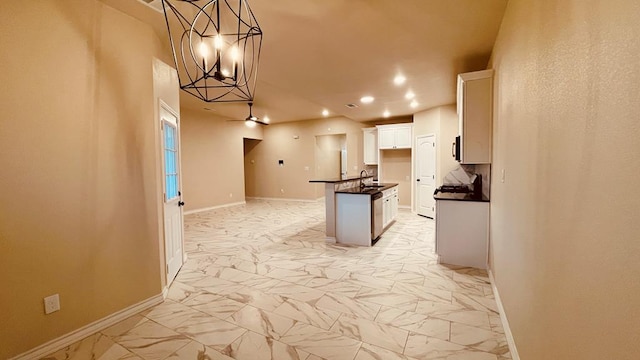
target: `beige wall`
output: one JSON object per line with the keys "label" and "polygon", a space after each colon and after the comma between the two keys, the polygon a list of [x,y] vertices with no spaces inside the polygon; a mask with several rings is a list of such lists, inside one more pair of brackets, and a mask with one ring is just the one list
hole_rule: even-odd
{"label": "beige wall", "polygon": [[422,135],[435,134],[437,147],[436,152],[436,185],[441,186],[444,176],[460,165],[451,155],[451,146],[459,132],[457,115],[455,105],[447,105],[416,113],[413,118],[414,120],[414,137]]}
{"label": "beige wall", "polygon": [[[264,128],[264,141],[259,143],[253,148],[250,158],[245,158],[245,164],[254,168],[253,173],[260,177],[252,181],[255,185],[254,197],[316,200],[324,195],[324,186],[312,184],[308,181],[318,178],[315,169],[315,159],[316,135],[346,134],[348,175],[357,175],[363,167],[362,124],[342,117],[335,118],[311,120],[273,124]],[[284,166],[278,166],[278,160],[284,160]]]}
{"label": "beige wall", "polygon": [[320,135],[315,137],[315,172],[317,178],[339,178],[341,175],[341,150],[346,146],[346,135],[342,134],[337,135]]}
{"label": "beige wall", "polygon": [[[637,0],[599,1],[594,0],[549,2],[530,0],[510,0],[492,58],[493,67],[496,71],[493,168],[491,211],[491,265],[521,359],[637,359],[640,352],[640,197],[637,190],[640,171],[640,40],[640,4]],[[506,170],[505,183],[500,182],[500,169]]]}
{"label": "beige wall", "polygon": [[[149,27],[94,0],[52,0],[33,2],[5,2],[0,17],[0,76],[3,119],[0,129],[0,162],[2,166],[0,204],[0,271],[3,281],[0,303],[0,359],[16,355],[161,292],[159,213],[157,145],[152,60],[158,53],[158,41]],[[44,316],[43,296],[60,294],[61,311]]]}
{"label": "beige wall", "polygon": [[244,145],[244,138],[258,139],[262,138],[263,127],[248,128],[242,121],[227,121],[207,111],[196,111],[182,108],[181,115],[181,147],[183,196],[186,211],[198,210],[232,203],[245,202]]}
{"label": "beige wall", "polygon": [[411,206],[411,196],[412,192],[411,187],[411,175],[412,153],[411,149],[397,149],[395,150],[384,150],[380,152],[382,158],[383,168],[383,181],[386,183],[398,183],[399,205],[405,207]]}

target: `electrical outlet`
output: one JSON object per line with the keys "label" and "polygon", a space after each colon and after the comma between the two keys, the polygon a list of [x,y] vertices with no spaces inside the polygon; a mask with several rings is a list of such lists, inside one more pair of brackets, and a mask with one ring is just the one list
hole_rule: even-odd
{"label": "electrical outlet", "polygon": [[60,310],[60,307],[59,294],[55,294],[44,298],[45,314],[49,314]]}

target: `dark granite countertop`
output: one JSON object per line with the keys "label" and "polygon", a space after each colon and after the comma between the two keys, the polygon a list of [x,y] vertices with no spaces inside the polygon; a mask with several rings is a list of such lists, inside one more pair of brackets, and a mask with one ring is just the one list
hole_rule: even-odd
{"label": "dark granite countertop", "polygon": [[354,187],[335,191],[335,193],[352,194],[374,195],[375,194],[391,188],[398,185],[397,183],[377,183],[375,184],[369,184],[363,188],[358,187]]}
{"label": "dark granite countertop", "polygon": [[[308,182],[313,183],[337,183],[355,180],[359,180],[361,176],[352,175],[354,176],[349,176],[337,178],[333,178],[316,180],[311,180]],[[369,176],[363,176],[364,179],[370,178],[374,177],[371,175]]]}
{"label": "dark granite countertop", "polygon": [[444,200],[461,201],[484,202],[490,202],[489,198],[483,195],[481,198],[476,198],[472,197],[470,193],[447,193],[440,192],[434,195],[434,200]]}

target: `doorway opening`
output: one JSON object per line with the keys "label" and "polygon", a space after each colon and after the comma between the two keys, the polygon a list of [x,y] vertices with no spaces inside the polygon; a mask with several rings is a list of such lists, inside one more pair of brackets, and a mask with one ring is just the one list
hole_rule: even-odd
{"label": "doorway opening", "polygon": [[258,196],[259,192],[258,188],[259,184],[257,176],[256,163],[257,150],[256,149],[262,140],[248,138],[244,138],[243,141],[244,167],[244,184],[245,198],[253,198]]}

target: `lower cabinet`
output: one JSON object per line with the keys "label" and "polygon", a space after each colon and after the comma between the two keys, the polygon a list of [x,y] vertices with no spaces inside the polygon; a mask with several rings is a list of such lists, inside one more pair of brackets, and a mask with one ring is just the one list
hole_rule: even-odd
{"label": "lower cabinet", "polygon": [[489,213],[490,202],[470,201],[436,200],[436,251],[440,263],[486,269],[488,257]]}
{"label": "lower cabinet", "polygon": [[393,186],[395,187],[383,191],[383,227],[385,228],[394,220],[397,215],[398,209],[398,200],[399,202],[398,193],[398,186]]}

